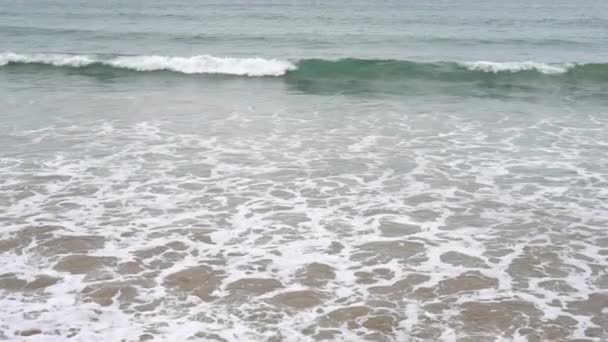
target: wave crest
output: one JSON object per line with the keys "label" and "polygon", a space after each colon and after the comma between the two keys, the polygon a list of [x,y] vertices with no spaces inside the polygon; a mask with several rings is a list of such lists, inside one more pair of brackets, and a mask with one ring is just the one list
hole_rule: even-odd
{"label": "wave crest", "polygon": [[544,74],[555,74],[566,73],[570,69],[575,66],[575,64],[569,63],[557,65],[553,65],[531,61],[519,62],[499,62],[477,61],[475,62],[465,62],[460,64],[468,69],[474,71],[479,71],[495,73],[506,72],[537,71]]}
{"label": "wave crest", "polygon": [[0,66],[11,64],[42,64],[55,66],[80,68],[96,64],[117,68],[141,71],[152,71],[165,70],[188,74],[219,74],[245,76],[280,76],[297,67],[291,62],[276,59],[250,58],[225,58],[203,55],[188,57],[144,56],[124,56],[105,59],[93,56],[58,54],[29,54],[1,53],[0,58]]}
{"label": "wave crest", "polygon": [[402,60],[363,59],[349,58],[333,60],[317,59],[305,59],[293,61],[255,57],[249,58],[221,57],[202,55],[188,57],[166,56],[122,56],[51,54],[21,54],[9,52],[0,54],[0,66],[34,64],[41,66],[76,68],[104,68],[109,72],[120,70],[130,70],[144,72],[162,70],[185,74],[213,74],[257,77],[268,76],[285,76],[289,82],[307,82],[311,81],[336,82],[351,80],[362,81],[409,81],[413,80],[454,81],[464,82],[504,80],[509,81],[520,80],[524,82],[536,79],[549,79],[557,81],[605,81],[608,77],[608,63],[571,63],[551,64],[531,61],[515,62],[498,62],[484,61],[462,62],[421,62]]}
{"label": "wave crest", "polygon": [[205,55],[189,57],[146,56],[124,57],[119,57],[104,63],[114,67],[130,69],[141,71],[168,70],[188,74],[219,74],[249,76],[279,76],[284,75],[287,71],[295,69],[295,65],[290,62],[274,59],[252,58],[222,58]]}
{"label": "wave crest", "polygon": [[45,54],[18,54],[9,52],[9,53],[0,53],[0,66],[11,64],[44,64],[63,67],[80,67],[87,66],[96,62],[96,61],[88,56],[82,55]]}

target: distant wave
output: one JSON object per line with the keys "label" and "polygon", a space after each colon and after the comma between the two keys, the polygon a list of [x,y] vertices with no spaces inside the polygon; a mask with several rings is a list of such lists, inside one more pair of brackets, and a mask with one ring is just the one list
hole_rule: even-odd
{"label": "distant wave", "polygon": [[517,77],[528,79],[536,77],[553,77],[561,75],[574,76],[578,79],[585,78],[607,80],[608,76],[608,64],[604,63],[589,64],[581,63],[572,63],[552,64],[532,61],[512,62],[475,61],[469,62],[434,62],[430,63],[396,60],[356,59],[351,58],[335,60],[313,59],[294,61],[256,57],[250,58],[218,57],[207,55],[187,57],[155,56],[116,56],[53,54],[23,54],[9,52],[0,54],[0,66],[27,65],[79,68],[90,68],[97,67],[130,70],[142,72],[153,71],[168,71],[186,74],[212,74],[259,77],[266,76],[286,76],[292,81],[305,80],[330,80],[353,79],[364,80],[427,79],[443,81],[471,81],[483,79],[506,77],[510,79]]}

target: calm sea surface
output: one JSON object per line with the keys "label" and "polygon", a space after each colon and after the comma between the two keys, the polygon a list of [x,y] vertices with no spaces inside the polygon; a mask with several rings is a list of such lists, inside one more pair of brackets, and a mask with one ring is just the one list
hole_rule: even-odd
{"label": "calm sea surface", "polygon": [[134,1],[0,0],[0,341],[512,341],[605,341],[608,337],[608,1],[464,1],[207,1]]}

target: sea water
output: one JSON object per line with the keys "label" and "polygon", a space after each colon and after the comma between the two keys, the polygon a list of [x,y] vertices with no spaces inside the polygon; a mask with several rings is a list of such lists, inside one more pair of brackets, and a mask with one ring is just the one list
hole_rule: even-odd
{"label": "sea water", "polygon": [[0,340],[31,341],[527,341],[600,341],[608,336],[608,6],[605,1],[276,1],[146,1],[0,1]]}

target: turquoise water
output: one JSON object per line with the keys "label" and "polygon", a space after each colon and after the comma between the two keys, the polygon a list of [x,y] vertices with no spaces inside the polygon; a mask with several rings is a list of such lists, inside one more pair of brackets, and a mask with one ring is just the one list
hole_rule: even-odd
{"label": "turquoise water", "polygon": [[600,341],[608,336],[608,112],[608,4],[602,1],[383,1],[379,2],[257,1],[100,2],[62,1],[0,2],[0,223],[0,340],[81,341],[186,341],[566,341],[577,339]]}

